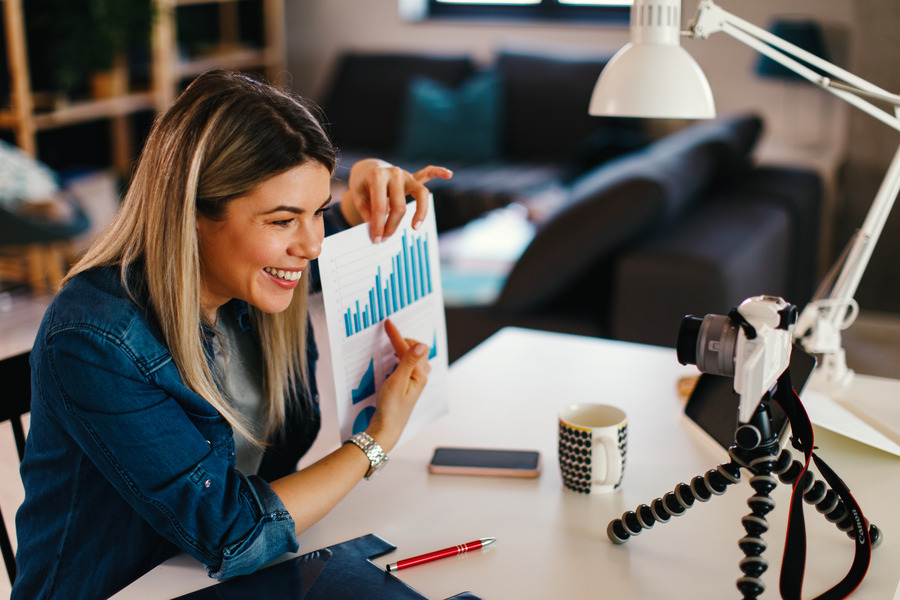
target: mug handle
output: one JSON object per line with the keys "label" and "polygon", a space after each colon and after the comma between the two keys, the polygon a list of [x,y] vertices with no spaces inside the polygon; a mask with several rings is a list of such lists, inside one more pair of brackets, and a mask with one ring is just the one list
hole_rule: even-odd
{"label": "mug handle", "polygon": [[605,435],[602,439],[602,443],[604,447],[607,470],[606,471],[606,481],[601,485],[617,485],[621,480],[623,469],[623,463],[617,440]]}

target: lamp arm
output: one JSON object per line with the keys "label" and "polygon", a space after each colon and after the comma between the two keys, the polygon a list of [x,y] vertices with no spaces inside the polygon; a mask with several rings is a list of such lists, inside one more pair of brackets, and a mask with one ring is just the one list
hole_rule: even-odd
{"label": "lamp arm", "polygon": [[837,81],[830,79],[824,78],[822,86],[832,88],[849,92],[856,95],[884,102],[895,105],[895,115],[900,108],[900,95],[865,90]]}
{"label": "lamp arm", "polygon": [[[859,311],[854,296],[900,190],[900,148],[898,148],[866,217],[847,249],[834,284],[806,306],[800,316],[795,332],[808,351],[823,355],[823,370],[826,383],[834,385],[846,385],[853,374],[847,369],[841,342],[841,331],[850,326]],[[700,0],[698,12],[687,35],[704,39],[717,32],[725,33],[896,130],[900,132],[900,96],[893,94],[790,43],[753,24],[725,11],[711,0]],[[893,114],[870,103],[865,97],[895,105]],[[824,77],[806,65],[813,66],[832,77]]]}
{"label": "lamp arm", "polygon": [[819,369],[826,385],[841,387],[848,385],[853,374],[847,367],[841,340],[841,332],[852,324],[858,313],[858,306],[854,296],[888,217],[900,190],[900,147],[895,154],[863,224],[854,236],[845,252],[842,264],[838,264],[840,271],[830,291],[823,289],[802,311],[795,329],[795,335],[807,351],[822,355],[822,362]]}
{"label": "lamp arm", "polygon": [[[692,22],[688,36],[706,39],[714,33],[723,32],[799,75],[803,78],[865,112],[900,132],[900,117],[897,110],[892,114],[866,101],[863,96],[900,106],[900,95],[893,94],[795,45],[790,43],[751,23],[723,9],[710,0],[701,0],[697,14]],[[824,77],[796,59],[800,60],[841,81]]]}
{"label": "lamp arm", "polygon": [[828,297],[837,304],[827,312],[827,318],[831,325],[843,329],[850,325],[843,323],[848,304],[852,301],[875,246],[900,191],[900,147],[898,147],[861,228],[858,231],[849,249],[843,266]]}

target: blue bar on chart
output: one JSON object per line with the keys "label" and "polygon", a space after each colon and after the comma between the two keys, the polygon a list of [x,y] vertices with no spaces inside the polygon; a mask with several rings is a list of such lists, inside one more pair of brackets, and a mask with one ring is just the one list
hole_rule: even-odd
{"label": "blue bar on chart", "polygon": [[378,266],[373,278],[372,284],[362,301],[356,300],[344,311],[344,322],[347,338],[384,320],[400,310],[432,293],[432,276],[429,259],[430,244],[428,233],[410,238],[408,231],[402,233],[402,249],[390,258],[390,273],[382,273],[382,266]]}

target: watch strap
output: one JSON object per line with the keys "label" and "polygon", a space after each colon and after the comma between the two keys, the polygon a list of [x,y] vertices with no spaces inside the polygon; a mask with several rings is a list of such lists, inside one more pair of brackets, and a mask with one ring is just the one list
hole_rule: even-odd
{"label": "watch strap", "polygon": [[389,460],[387,455],[379,444],[366,432],[361,432],[354,435],[345,442],[354,444],[366,455],[370,462],[370,466],[365,476],[367,480]]}

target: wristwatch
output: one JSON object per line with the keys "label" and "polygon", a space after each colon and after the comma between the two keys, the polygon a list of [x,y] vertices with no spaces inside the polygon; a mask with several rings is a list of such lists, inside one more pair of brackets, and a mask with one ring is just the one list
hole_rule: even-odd
{"label": "wristwatch", "polygon": [[362,450],[366,455],[370,462],[370,466],[364,478],[368,479],[388,462],[389,458],[380,445],[366,432],[361,432],[354,435],[345,442],[354,444]]}

